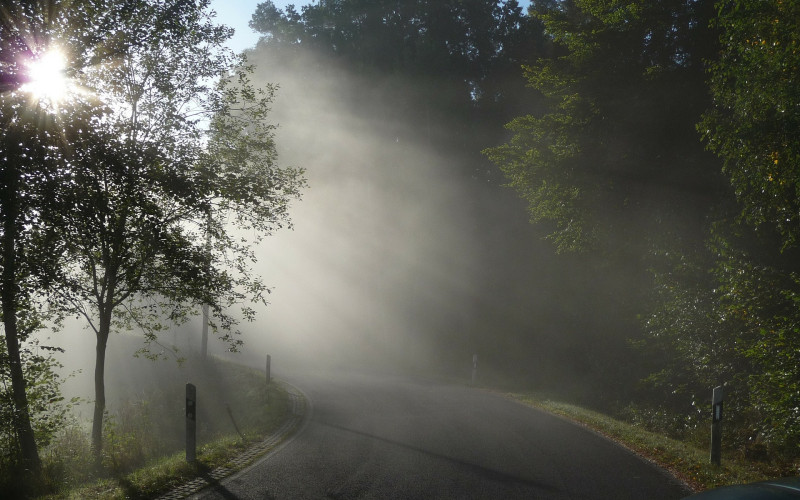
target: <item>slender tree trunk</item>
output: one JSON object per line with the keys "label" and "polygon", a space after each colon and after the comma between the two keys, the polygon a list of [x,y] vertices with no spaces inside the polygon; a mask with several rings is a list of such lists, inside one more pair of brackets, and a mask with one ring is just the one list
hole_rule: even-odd
{"label": "slender tree trunk", "polygon": [[103,424],[106,405],[104,377],[105,369],[105,360],[107,343],[110,331],[112,311],[110,307],[103,309],[100,315],[99,328],[96,334],[97,339],[96,350],[96,358],[94,378],[95,392],[95,401],[93,417],[92,434],[92,448],[95,462],[95,466],[99,471],[102,467],[103,445]]}
{"label": "slender tree trunk", "polygon": [[[205,302],[202,306],[202,320],[203,322],[201,332],[201,359],[205,361],[207,359],[208,341],[209,313],[209,304]],[[209,253],[209,257],[210,259],[211,243],[211,230],[212,218],[210,210],[207,216],[206,241],[206,252]]]}
{"label": "slender tree trunk", "polygon": [[203,322],[201,332],[201,359],[204,360],[207,358],[208,340],[208,332],[209,310],[209,304],[203,304],[202,309],[202,320]]}
{"label": "slender tree trunk", "polygon": [[16,280],[18,270],[17,223],[19,209],[17,191],[17,170],[11,161],[4,166],[2,201],[3,230],[2,237],[2,283],[0,287],[0,299],[2,306],[4,332],[9,359],[14,405],[13,419],[12,423],[19,442],[21,463],[32,482],[36,482],[41,470],[41,464],[31,422],[22,367],[17,316],[18,311],[19,291]]}

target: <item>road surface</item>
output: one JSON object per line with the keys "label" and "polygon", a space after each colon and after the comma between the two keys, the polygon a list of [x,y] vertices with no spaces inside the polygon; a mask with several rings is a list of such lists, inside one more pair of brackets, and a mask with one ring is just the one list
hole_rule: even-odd
{"label": "road surface", "polygon": [[606,439],[575,424],[506,399],[499,395],[467,387],[365,375],[321,375],[288,378],[310,398],[307,423],[289,443],[244,471],[196,494],[195,499],[550,499],[678,499],[690,493],[683,484],[660,469]]}

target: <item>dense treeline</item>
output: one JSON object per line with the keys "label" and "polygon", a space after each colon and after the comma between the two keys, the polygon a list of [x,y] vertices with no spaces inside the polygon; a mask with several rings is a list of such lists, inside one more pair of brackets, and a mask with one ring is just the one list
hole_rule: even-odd
{"label": "dense treeline", "polygon": [[[542,380],[589,379],[582,395],[610,409],[636,401],[634,411],[668,415],[679,433],[696,424],[705,413],[711,388],[722,383],[728,388],[728,415],[735,424],[737,445],[796,453],[800,438],[800,398],[797,249],[799,70],[797,7],[792,2],[603,0],[535,0],[526,14],[516,1],[329,0],[282,12],[270,2],[260,3],[250,25],[262,35],[258,51],[314,50],[389,89],[392,121],[415,123],[420,136],[457,160],[467,175],[509,185],[527,204],[530,219],[560,255],[558,270],[575,269],[584,276],[578,293],[552,292],[548,313],[532,304],[535,313],[505,312],[506,316],[527,316],[510,329],[505,321],[469,333],[482,348],[509,351],[504,368],[508,377],[536,379],[543,390]],[[527,286],[545,288],[558,280],[551,270],[541,269],[541,281]],[[504,180],[486,171],[486,157],[504,173]],[[449,336],[441,349],[458,344]]]}

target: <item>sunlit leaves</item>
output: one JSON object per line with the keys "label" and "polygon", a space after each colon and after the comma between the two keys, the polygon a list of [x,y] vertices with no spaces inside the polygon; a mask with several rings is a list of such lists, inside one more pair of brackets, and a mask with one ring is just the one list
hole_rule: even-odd
{"label": "sunlit leaves", "polygon": [[[36,342],[32,342],[23,349],[22,356],[23,369],[27,383],[27,392],[34,429],[38,443],[45,447],[63,425],[68,407],[60,393],[61,378],[56,374],[60,366],[52,357],[50,351],[55,349],[45,347]],[[0,403],[0,450],[3,454],[0,463],[7,467],[13,466],[7,461],[17,447],[15,431],[11,425],[14,420],[14,406],[10,380],[9,360],[5,342],[0,342]]]}
{"label": "sunlit leaves", "polygon": [[800,16],[800,6],[795,2],[772,0],[761,2],[720,2],[716,24],[720,32],[721,56],[711,67],[711,88],[714,98],[714,107],[705,116],[698,129],[707,141],[708,147],[725,161],[725,170],[743,207],[742,215],[754,225],[768,224],[778,228],[787,246],[796,245],[800,236],[800,207],[797,194],[800,187],[800,140],[797,133],[800,128],[800,113],[797,81],[800,76],[800,30],[795,20]]}

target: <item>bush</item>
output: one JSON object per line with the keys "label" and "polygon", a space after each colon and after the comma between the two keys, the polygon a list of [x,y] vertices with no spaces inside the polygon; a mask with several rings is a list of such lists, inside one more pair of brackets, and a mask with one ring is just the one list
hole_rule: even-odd
{"label": "bush", "polygon": [[[36,440],[40,449],[47,446],[59,430],[64,428],[70,405],[65,403],[60,391],[61,380],[56,371],[61,365],[53,358],[53,352],[59,350],[39,345],[38,341],[31,341],[22,346],[21,355],[30,415]],[[15,408],[11,383],[9,360],[4,336],[0,335],[0,491],[12,493],[17,491],[19,474],[18,454],[19,450],[16,434],[12,425]]]}

